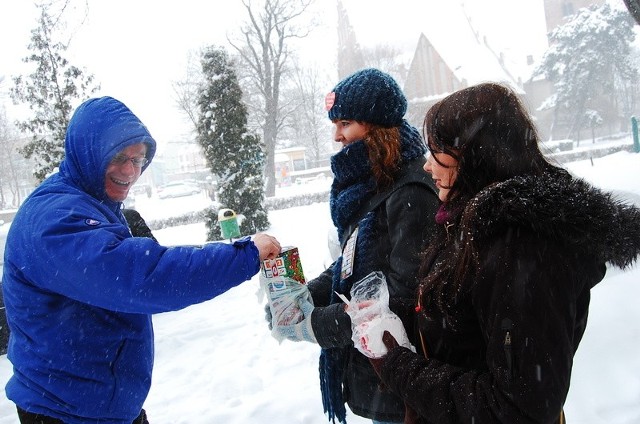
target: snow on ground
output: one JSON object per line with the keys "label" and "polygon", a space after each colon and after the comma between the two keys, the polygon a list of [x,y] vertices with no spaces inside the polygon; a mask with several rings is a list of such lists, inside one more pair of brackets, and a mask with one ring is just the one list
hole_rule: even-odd
{"label": "snow on ground", "polygon": [[[258,282],[255,278],[210,301],[174,312],[154,316],[156,339],[156,359],[152,388],[145,406],[152,424],[271,423],[325,424],[327,420],[323,414],[318,383],[318,346],[304,342],[296,343],[285,341],[281,345],[270,336],[264,317],[263,306],[265,302],[258,294]],[[593,289],[589,323],[584,338],[576,356],[571,388],[565,409],[568,421],[573,424],[637,424],[640,420],[640,314],[636,305],[640,295],[640,271],[637,266],[626,272],[610,271],[604,281]],[[298,246],[305,275],[311,279],[323,270],[327,260],[327,235],[331,225],[327,202],[270,212],[271,227],[268,232],[277,237],[283,245]],[[622,152],[607,157],[566,165],[572,172],[603,188],[612,189],[640,204],[640,155]],[[168,214],[183,213],[180,208],[204,208],[210,204],[205,196],[197,196],[159,201],[153,198],[137,201],[139,211],[149,220]],[[205,228],[203,222],[155,231],[157,238],[164,244],[199,244],[205,242]],[[18,424],[14,405],[0,393],[0,424]],[[11,367],[5,356],[0,356],[0,385],[4,385],[11,373]],[[350,413],[347,420],[351,424],[371,423]],[[295,186],[289,190],[305,190]]]}

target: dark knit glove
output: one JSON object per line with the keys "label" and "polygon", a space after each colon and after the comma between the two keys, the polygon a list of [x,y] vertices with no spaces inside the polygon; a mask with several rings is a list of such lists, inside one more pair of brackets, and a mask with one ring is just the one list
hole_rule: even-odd
{"label": "dark knit glove", "polygon": [[352,333],[351,326],[351,320],[349,316],[345,311],[345,303],[336,303],[325,307],[319,307],[315,308],[312,318],[312,326],[318,343],[321,347],[326,349],[331,348],[348,346],[353,344],[351,338]]}
{"label": "dark knit glove", "polygon": [[[388,331],[384,331],[382,339],[383,342],[387,348],[387,352],[399,345],[395,339]],[[379,358],[369,358],[370,363],[371,363],[377,375],[381,378],[381,370],[383,366],[386,359],[386,355]]]}

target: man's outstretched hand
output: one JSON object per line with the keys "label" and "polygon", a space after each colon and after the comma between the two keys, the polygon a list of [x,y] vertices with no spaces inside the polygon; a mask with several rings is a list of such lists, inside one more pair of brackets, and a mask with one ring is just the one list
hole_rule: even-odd
{"label": "man's outstretched hand", "polygon": [[267,259],[273,259],[279,255],[281,250],[280,244],[276,238],[265,233],[257,233],[252,239],[259,252],[260,261]]}

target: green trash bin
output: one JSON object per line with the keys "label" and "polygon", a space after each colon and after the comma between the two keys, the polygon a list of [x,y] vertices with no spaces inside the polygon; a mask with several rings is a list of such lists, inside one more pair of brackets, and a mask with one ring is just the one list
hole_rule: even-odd
{"label": "green trash bin", "polygon": [[634,152],[636,153],[640,153],[640,141],[638,131],[638,120],[634,115],[631,119],[634,148]]}
{"label": "green trash bin", "polygon": [[223,238],[226,239],[238,238],[241,236],[237,219],[237,215],[233,210],[229,209],[220,209],[218,215],[218,222],[220,226]]}

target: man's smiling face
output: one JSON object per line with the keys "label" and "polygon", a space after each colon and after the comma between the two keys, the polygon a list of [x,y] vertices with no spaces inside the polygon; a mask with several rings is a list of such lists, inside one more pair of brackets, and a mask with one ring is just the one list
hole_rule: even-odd
{"label": "man's smiling face", "polygon": [[105,190],[109,198],[114,201],[121,202],[127,197],[130,187],[137,181],[141,174],[142,170],[142,165],[135,164],[135,162],[145,158],[147,148],[144,142],[129,146],[114,156],[112,162],[108,165],[105,176]]}

